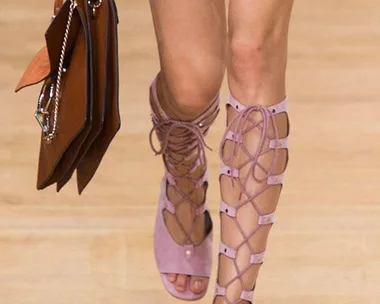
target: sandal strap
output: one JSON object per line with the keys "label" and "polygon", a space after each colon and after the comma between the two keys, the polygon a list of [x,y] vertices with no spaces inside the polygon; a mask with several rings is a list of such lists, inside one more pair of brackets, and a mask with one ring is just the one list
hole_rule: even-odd
{"label": "sandal strap", "polygon": [[[207,168],[204,174],[200,177],[191,181],[195,184],[195,188],[199,188],[203,186],[205,182],[207,182],[209,178],[209,172],[208,168]],[[176,179],[166,168],[165,171],[165,176],[170,185],[175,186],[176,184]]]}
{"label": "sandal strap", "polygon": [[[229,167],[222,163],[220,169],[220,175],[226,175],[231,177],[238,178],[239,176],[239,169]],[[274,175],[269,175],[267,179],[268,186],[269,185],[274,185],[283,184],[285,176],[283,172],[282,174]]]}
{"label": "sandal strap", "polygon": [[[288,101],[286,97],[285,99],[278,103],[272,106],[267,107],[268,110],[273,114],[278,114],[283,113],[288,111]],[[234,109],[239,112],[242,112],[247,109],[247,106],[241,103],[237,100],[230,94],[227,103],[227,105],[231,106]]]}
{"label": "sandal strap", "polygon": [[[271,139],[269,143],[269,147],[272,149],[287,149],[288,147],[288,137],[284,137],[286,138],[276,139]],[[236,135],[232,130],[228,131],[225,137],[226,140],[234,141],[237,142],[242,143],[242,137],[238,135]]]}
{"label": "sandal strap", "polygon": [[[233,248],[232,248],[221,241],[220,242],[219,249],[219,253],[231,259],[236,259],[237,254],[237,250],[236,250]],[[250,259],[250,264],[254,264],[254,265],[258,264],[262,264],[265,254],[265,250],[264,252],[256,254],[251,254]]]}
{"label": "sandal strap", "polygon": [[257,254],[255,254],[251,255],[250,262],[250,264],[255,265],[259,265],[263,264],[264,259],[265,255],[265,250],[264,252]]}
{"label": "sandal strap", "polygon": [[258,221],[259,225],[271,225],[275,223],[275,212],[273,212],[273,213],[265,215],[260,215]]}
{"label": "sandal strap", "polygon": [[[223,213],[232,218],[236,218],[237,214],[237,208],[231,206],[222,200],[220,202],[220,212]],[[265,225],[274,224],[275,222],[275,212],[273,212],[273,213],[261,215],[259,215],[259,217],[258,221],[259,225]]]}
{"label": "sandal strap", "polygon": [[[165,210],[166,210],[170,213],[174,215],[175,213],[176,215],[176,207],[173,203],[168,200],[166,200],[165,203]],[[205,203],[203,203],[197,208],[195,208],[195,212],[196,216],[199,216],[205,213],[208,209]]]}
{"label": "sandal strap", "polygon": [[268,182],[267,180],[268,185],[276,185],[283,184],[284,180],[284,173],[277,175],[272,175],[268,177]]}
{"label": "sandal strap", "polygon": [[275,105],[268,107],[269,112],[271,112],[273,114],[277,114],[284,113],[288,111],[288,101],[286,97],[284,100],[283,100],[279,103]]}
{"label": "sandal strap", "polygon": [[[244,290],[241,292],[240,299],[241,300],[243,300],[253,303],[253,299],[255,294],[255,290],[250,291]],[[221,286],[218,284],[216,284],[215,291],[215,298],[218,297],[225,297],[226,295],[226,288]]]}
{"label": "sandal strap", "polygon": [[270,140],[269,147],[272,149],[287,149],[288,147],[288,137],[284,137],[286,138],[276,139],[274,139]]}
{"label": "sandal strap", "polygon": [[[217,117],[219,110],[219,94],[215,99],[209,108],[195,119],[191,121],[183,121],[170,118],[163,110],[158,100],[156,84],[156,78],[151,85],[151,114],[153,123],[153,127],[150,133],[149,139],[152,150],[158,155],[163,155],[167,172],[181,164],[185,164],[184,160],[194,159],[188,171],[191,173],[201,164],[207,167],[207,163],[205,155],[205,148],[209,148],[204,140],[204,136],[207,134],[210,127]],[[153,134],[156,133],[161,147],[158,151],[153,144]],[[173,158],[173,154],[181,156],[181,160]],[[173,176],[173,180],[184,176]],[[180,133],[174,133],[179,130],[184,131]],[[157,112],[153,111],[153,105]]]}
{"label": "sandal strap", "polygon": [[[280,174],[273,174],[272,167],[267,168],[259,162],[260,157],[271,150],[275,151],[275,158],[279,149],[288,149],[288,136],[284,138],[279,138],[277,126],[274,116],[278,114],[287,112],[287,98],[279,103],[270,107],[258,106],[247,106],[242,104],[230,95],[226,106],[233,108],[238,114],[230,121],[222,141],[220,149],[221,162],[220,171],[220,176],[229,176],[234,184],[236,182],[241,189],[241,194],[245,195],[247,199],[239,205],[231,206],[222,198],[220,202],[220,213],[226,215],[234,220],[239,230],[243,231],[238,219],[238,211],[247,204],[251,204],[258,214],[257,225],[255,229],[249,234],[242,233],[243,241],[238,245],[234,249],[221,241],[219,247],[219,253],[234,261],[235,266],[239,249],[247,244],[250,238],[259,230],[261,226],[273,225],[275,221],[275,212],[268,214],[263,214],[260,209],[256,204],[255,200],[258,196],[272,185],[282,185],[284,180],[284,171]],[[247,148],[244,141],[244,136],[254,129],[258,129],[261,133],[261,137],[257,151],[254,155]],[[217,284],[215,292],[215,297],[219,296],[225,298],[229,286],[237,280],[239,280],[249,268],[249,266],[243,269],[236,268],[236,276],[223,286]],[[251,252],[250,259],[250,265],[260,265],[264,262],[265,252],[255,253],[248,244]],[[246,186],[248,180],[251,176],[263,186],[263,190],[255,192],[252,195]],[[252,303],[255,292],[255,287],[252,291],[244,290],[244,286],[239,299]],[[238,164],[234,159],[239,148],[247,154],[247,160]],[[232,150],[232,155],[225,159],[223,153],[224,145],[228,141],[233,145]],[[260,179],[255,176],[255,166],[265,173],[264,177]],[[256,112],[261,115],[261,119],[257,120],[256,116],[249,115]],[[274,134],[274,138],[270,137],[270,127],[273,126]],[[242,176],[241,171],[247,168],[244,166],[248,166],[249,171],[243,171],[248,176]],[[225,302],[230,303],[226,298]]]}
{"label": "sandal strap", "polygon": [[[208,210],[206,206],[206,199],[199,205],[194,203],[191,199],[192,191],[190,193],[180,188],[177,184],[179,180],[187,180],[192,183],[194,190],[205,186],[208,179],[208,168],[205,149],[210,149],[205,142],[204,138],[219,112],[219,95],[215,98],[210,107],[195,119],[190,121],[183,121],[171,118],[163,109],[160,104],[157,93],[157,77],[152,83],[150,91],[151,114],[153,126],[149,136],[149,139],[152,150],[158,155],[162,155],[165,168],[165,178],[167,183],[172,186],[181,197],[179,201],[174,204],[169,201],[165,188],[165,203],[163,207],[176,218],[181,229],[185,233],[186,237],[185,243],[192,243],[191,239],[191,235],[194,229],[195,221],[190,230],[186,229],[181,223],[176,212],[176,208],[183,203],[190,203],[195,212],[195,216],[200,216]],[[199,168],[204,168],[204,173],[196,178],[190,177]],[[159,147],[157,150],[153,143],[153,135],[156,134],[159,142]]]}
{"label": "sandal strap", "polygon": [[176,212],[176,206],[167,199],[165,202],[165,210],[166,210],[170,213],[174,215]]}
{"label": "sandal strap", "polygon": [[242,138],[237,135],[231,130],[229,130],[224,138],[228,140],[237,142],[242,143]]}
{"label": "sandal strap", "polygon": [[230,258],[231,259],[235,259],[236,257],[237,251],[234,249],[225,244],[221,241],[220,240],[219,253],[224,255]]}
{"label": "sandal strap", "polygon": [[255,290],[249,291],[243,290],[241,294],[240,299],[244,300],[248,302],[253,303],[253,298],[255,294]]}
{"label": "sandal strap", "polygon": [[231,177],[238,178],[239,176],[239,170],[235,168],[232,168],[228,166],[223,163],[221,163],[220,170],[220,175],[226,175]]}
{"label": "sandal strap", "polygon": [[[164,195],[165,200],[164,209],[174,215],[176,214],[176,205],[175,205],[171,202],[167,196],[166,190],[165,192],[165,197]],[[204,202],[198,206],[194,204],[193,205],[194,210],[195,208],[195,212],[196,216],[199,216],[203,214],[207,211],[208,211],[208,208],[206,204],[206,200],[204,200]],[[208,169],[206,172],[200,180],[202,185],[208,180]],[[173,178],[170,174],[166,174],[166,181],[173,185],[172,182],[173,182]],[[174,184],[175,186],[175,182],[174,180]]]}
{"label": "sandal strap", "polygon": [[226,288],[225,288],[221,286],[217,283],[215,289],[215,297],[220,296],[225,296],[226,294]]}
{"label": "sandal strap", "polygon": [[220,211],[228,216],[233,218],[236,217],[237,213],[237,212],[236,208],[232,207],[222,200],[220,202]]}
{"label": "sandal strap", "polygon": [[156,215],[154,239],[154,246],[155,256],[159,272],[163,275],[170,273],[176,273],[205,277],[209,277],[211,272],[212,250],[212,244],[213,234],[211,230],[200,244],[193,244],[189,243],[179,244],[175,242],[166,226],[163,210],[165,210],[166,201],[165,196],[166,182],[164,177],[161,182],[161,192],[159,202],[158,211]]}

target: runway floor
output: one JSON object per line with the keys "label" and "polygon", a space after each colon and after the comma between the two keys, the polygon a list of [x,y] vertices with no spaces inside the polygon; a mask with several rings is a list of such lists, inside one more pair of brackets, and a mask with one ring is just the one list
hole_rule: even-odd
{"label": "runway floor", "polygon": [[[15,96],[13,90],[26,64],[43,43],[43,34],[49,21],[52,1],[2,0],[0,8],[0,293],[0,304],[87,304],[178,303],[163,290],[155,265],[152,249],[152,232],[162,168],[160,157],[153,157],[147,138],[151,126],[148,107],[148,86],[158,69],[158,61],[148,2],[136,0],[118,1],[120,20],[120,56],[122,129],[115,140],[95,179],[83,196],[77,197],[73,181],[59,196],[51,189],[41,192],[34,190],[39,141],[39,130],[33,116],[39,88],[31,88]],[[291,137],[291,160],[275,226],[270,239],[267,258],[259,279],[256,304],[380,304],[380,206],[379,202],[380,142],[380,4],[374,0],[305,0],[296,1],[291,29],[288,81],[292,132]],[[219,224],[217,212],[219,196],[217,178],[219,162],[216,150],[224,128],[224,110],[207,138],[214,151],[208,154],[212,170],[209,196],[217,231]],[[212,303],[213,288],[201,303]],[[224,85],[223,96],[228,96]]]}

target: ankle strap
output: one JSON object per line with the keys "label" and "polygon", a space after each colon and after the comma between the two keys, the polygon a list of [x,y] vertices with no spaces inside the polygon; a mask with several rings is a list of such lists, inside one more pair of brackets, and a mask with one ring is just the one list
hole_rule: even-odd
{"label": "ankle strap", "polygon": [[[288,108],[288,100],[286,96],[282,101],[277,104],[270,106],[266,107],[268,111],[272,113],[273,114],[277,114],[287,112]],[[235,109],[236,111],[241,112],[247,109],[248,107],[237,100],[230,94],[228,99],[227,104],[228,105]],[[258,107],[260,106],[256,106],[254,107]]]}
{"label": "ankle strap", "polygon": [[[150,97],[153,126],[149,136],[149,139],[152,150],[158,155],[163,155],[165,165],[168,179],[171,184],[175,185],[177,179],[184,177],[184,174],[179,174],[179,176],[173,176],[172,172],[176,167],[184,165],[189,167],[188,173],[192,173],[200,163],[203,167],[207,167],[207,162],[205,152],[205,148],[210,149],[205,142],[204,137],[207,134],[210,127],[217,117],[219,110],[219,95],[205,111],[195,119],[191,121],[184,121],[173,119],[163,110],[159,101],[157,93],[157,76],[153,81],[150,88]],[[207,173],[207,169],[204,175],[192,181],[197,188],[203,186]],[[160,149],[156,149],[153,144],[153,134],[156,133],[160,144]],[[191,163],[189,166],[189,159]]]}

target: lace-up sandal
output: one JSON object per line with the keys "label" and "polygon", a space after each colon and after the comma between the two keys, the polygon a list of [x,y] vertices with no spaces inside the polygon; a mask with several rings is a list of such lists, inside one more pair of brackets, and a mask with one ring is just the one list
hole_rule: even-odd
{"label": "lace-up sandal", "polygon": [[261,106],[246,106],[230,96],[227,106],[228,116],[227,129],[220,145],[221,169],[220,175],[221,191],[220,215],[221,219],[221,241],[219,251],[219,269],[214,302],[231,304],[252,303],[259,269],[264,259],[267,237],[270,229],[274,222],[276,205],[281,191],[288,160],[288,138],[289,128],[286,99],[276,105],[267,107]]}
{"label": "lace-up sandal", "polygon": [[[209,278],[212,264],[212,223],[205,198],[208,185],[208,172],[205,151],[206,145],[204,138],[219,112],[219,97],[215,98],[210,107],[197,118],[191,121],[181,121],[172,119],[163,111],[158,100],[155,80],[152,84],[150,92],[150,99],[152,110],[153,129],[150,134],[150,144],[156,155],[162,155],[165,168],[165,174],[161,183],[161,190],[155,228],[154,243],[156,262],[165,288],[174,297],[184,300],[197,300],[205,296],[207,289],[201,294],[194,294],[190,289],[190,281],[189,276],[193,276]],[[169,231],[165,219],[165,213],[169,213],[176,221],[184,236],[184,241],[180,244],[175,241]],[[177,214],[179,207],[184,204],[188,204],[191,208],[193,220],[190,228],[182,224]],[[197,220],[203,213],[205,217],[205,236],[203,240],[197,243],[192,238]],[[177,274],[188,275],[184,293],[177,291],[174,285],[168,280],[168,274]],[[199,202],[194,202],[193,197],[194,191],[204,188],[204,199]],[[177,193],[178,199],[174,202],[169,199],[169,187]],[[153,133],[157,135],[160,145],[160,151],[153,146]],[[186,180],[192,186],[186,191],[178,184]]]}

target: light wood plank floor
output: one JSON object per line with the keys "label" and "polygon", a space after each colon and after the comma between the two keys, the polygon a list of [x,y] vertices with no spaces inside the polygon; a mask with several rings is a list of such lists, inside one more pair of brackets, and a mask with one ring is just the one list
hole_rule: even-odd
{"label": "light wood plank floor", "polygon": [[[154,157],[148,146],[147,134],[150,128],[147,97],[148,85],[158,69],[157,53],[147,1],[135,0],[119,1],[120,25],[121,108],[124,124],[94,181],[82,197],[76,195],[74,182],[58,196],[53,189],[42,192],[35,191],[35,181],[39,134],[33,115],[39,88],[33,88],[14,96],[12,91],[27,62],[43,43],[43,33],[49,21],[51,1],[2,0],[0,7],[0,274],[0,304],[71,304],[178,303],[162,289],[152,253],[152,231],[160,178],[162,173],[160,159]],[[380,130],[380,6],[377,0],[303,0],[296,3],[291,31],[288,89],[291,100],[292,135],[291,140],[291,161],[275,227],[272,232],[268,256],[260,277],[256,303],[267,304],[380,304],[380,208],[379,204]],[[218,231],[217,209],[219,197],[217,179],[218,160],[217,152],[209,153],[212,170],[212,182],[209,197]],[[210,145],[216,148],[223,130],[224,116],[222,112],[208,139]],[[212,290],[201,303],[211,303]]]}

